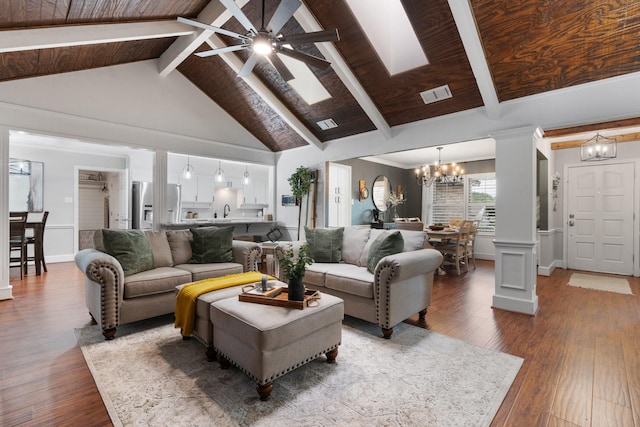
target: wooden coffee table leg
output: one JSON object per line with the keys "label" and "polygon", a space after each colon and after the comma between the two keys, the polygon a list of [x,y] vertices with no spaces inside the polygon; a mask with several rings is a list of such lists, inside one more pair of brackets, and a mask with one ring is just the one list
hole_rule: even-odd
{"label": "wooden coffee table leg", "polygon": [[326,353],[327,363],[335,363],[335,360],[338,354],[338,348],[336,348]]}
{"label": "wooden coffee table leg", "polygon": [[262,385],[260,384],[257,385],[256,389],[260,397],[261,402],[262,401],[268,401],[273,388],[272,382],[268,382],[268,383]]}
{"label": "wooden coffee table leg", "polygon": [[226,369],[230,368],[231,364],[228,359],[221,355],[218,355],[218,359],[221,369]]}

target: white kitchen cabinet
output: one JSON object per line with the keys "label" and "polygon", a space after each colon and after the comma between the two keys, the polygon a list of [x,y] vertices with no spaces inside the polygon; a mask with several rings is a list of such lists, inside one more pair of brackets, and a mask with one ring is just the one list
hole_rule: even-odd
{"label": "white kitchen cabinet", "polygon": [[196,175],[189,179],[182,178],[181,180],[182,202],[201,202],[212,203],[214,196],[214,177],[206,175]]}
{"label": "white kitchen cabinet", "polygon": [[267,182],[261,180],[252,180],[247,184],[243,184],[242,189],[238,193],[238,207],[242,207],[248,205],[268,206]]}

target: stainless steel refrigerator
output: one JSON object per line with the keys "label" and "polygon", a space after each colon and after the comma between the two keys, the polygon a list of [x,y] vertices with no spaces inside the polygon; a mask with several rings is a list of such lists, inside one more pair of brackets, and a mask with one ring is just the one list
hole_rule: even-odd
{"label": "stainless steel refrigerator", "polygon": [[[153,182],[134,181],[132,191],[132,229],[152,229],[153,225]],[[181,205],[181,189],[180,185],[174,184],[167,184],[166,206],[164,218],[160,222],[174,223],[179,222]]]}

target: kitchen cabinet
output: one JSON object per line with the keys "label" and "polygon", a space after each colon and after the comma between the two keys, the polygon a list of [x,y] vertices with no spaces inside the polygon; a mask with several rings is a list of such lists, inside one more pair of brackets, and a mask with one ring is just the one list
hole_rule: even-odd
{"label": "kitchen cabinet", "polygon": [[248,205],[256,205],[262,207],[268,206],[268,201],[267,182],[260,180],[251,180],[248,184],[244,184],[238,194],[238,207],[244,207]]}
{"label": "kitchen cabinet", "polygon": [[214,196],[214,177],[206,175],[196,175],[189,179],[181,178],[182,198],[181,197],[182,202],[197,202],[212,203]]}

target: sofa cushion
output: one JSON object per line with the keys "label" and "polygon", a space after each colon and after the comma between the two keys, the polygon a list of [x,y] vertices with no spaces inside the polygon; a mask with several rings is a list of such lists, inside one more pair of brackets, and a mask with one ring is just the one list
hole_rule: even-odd
{"label": "sofa cushion", "polygon": [[192,274],[192,282],[209,278],[220,277],[231,274],[243,273],[243,266],[240,264],[232,262],[222,262],[218,263],[190,264],[185,264],[175,265],[175,268],[187,271]]}
{"label": "sofa cushion", "polygon": [[234,226],[230,227],[205,227],[190,229],[193,237],[191,242],[192,254],[191,263],[200,264],[204,263],[233,262],[232,243]]}
{"label": "sofa cushion", "polygon": [[191,230],[168,230],[166,233],[170,248],[174,265],[185,264],[190,262],[192,255],[192,251],[190,242],[192,238]]}
{"label": "sofa cushion", "polygon": [[169,292],[174,292],[175,287],[181,284],[191,282],[191,274],[183,270],[170,267],[161,267],[131,275],[125,279],[124,294],[124,298],[128,299]]}
{"label": "sofa cushion", "polygon": [[375,239],[386,231],[382,229],[371,229],[369,239],[366,244],[364,248],[358,265],[366,268],[368,261],[368,256],[370,249],[371,245],[375,240]]}
{"label": "sofa cushion", "polygon": [[154,268],[154,263],[153,256],[150,244],[143,232],[139,230],[129,230],[103,229],[102,232],[104,245],[106,252],[116,258],[121,265],[123,269],[125,277]]}
{"label": "sofa cushion", "polygon": [[388,231],[377,237],[371,245],[368,256],[367,268],[372,274],[374,271],[379,261],[386,256],[402,252],[404,245],[404,240],[399,230]]}
{"label": "sofa cushion", "polygon": [[370,236],[371,228],[366,228],[348,227],[344,229],[342,244],[342,260],[346,263],[356,265],[360,265],[360,259],[365,246]]}
{"label": "sofa cushion", "polygon": [[426,234],[424,231],[408,230],[399,230],[402,235],[404,242],[404,246],[402,252],[406,252],[418,250],[423,249],[427,240]]}
{"label": "sofa cushion", "polygon": [[307,267],[304,277],[303,281],[306,285],[310,285],[314,287],[325,287],[325,279],[326,273],[332,270],[332,269],[341,266],[334,263],[313,263]]}
{"label": "sofa cushion", "polygon": [[169,267],[173,266],[173,261],[171,251],[165,231],[157,231],[145,230],[145,234],[150,244],[153,256],[155,267]]}
{"label": "sofa cushion", "polygon": [[366,298],[374,298],[373,288],[374,276],[366,268],[348,264],[341,264],[339,267],[334,269],[326,274],[325,285],[327,288],[358,296]]}
{"label": "sofa cushion", "polygon": [[343,237],[344,227],[323,229],[319,228],[313,229],[304,226],[305,236],[309,251],[309,255],[315,262],[326,263],[337,263],[342,261],[341,249]]}

